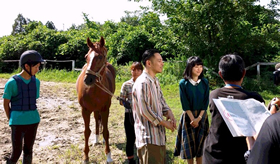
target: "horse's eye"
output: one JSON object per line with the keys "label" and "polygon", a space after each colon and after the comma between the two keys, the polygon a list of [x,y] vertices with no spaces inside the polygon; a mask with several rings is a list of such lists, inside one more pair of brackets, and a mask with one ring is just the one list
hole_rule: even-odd
{"label": "horse's eye", "polygon": [[101,59],[104,57],[101,55],[99,55],[98,58]]}

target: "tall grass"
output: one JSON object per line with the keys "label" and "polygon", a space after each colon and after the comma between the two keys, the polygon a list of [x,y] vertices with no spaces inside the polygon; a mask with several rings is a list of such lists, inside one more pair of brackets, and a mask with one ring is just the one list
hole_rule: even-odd
{"label": "tall grass", "polygon": [[[46,69],[42,69],[44,70],[40,70],[36,75],[37,78],[42,81],[62,82],[71,83],[75,83],[77,78],[80,73],[80,71],[73,71],[59,70],[53,69],[55,70]],[[21,69],[17,69],[11,73],[0,73],[0,78],[5,78],[7,79],[11,77],[15,74],[17,74],[21,72]]]}

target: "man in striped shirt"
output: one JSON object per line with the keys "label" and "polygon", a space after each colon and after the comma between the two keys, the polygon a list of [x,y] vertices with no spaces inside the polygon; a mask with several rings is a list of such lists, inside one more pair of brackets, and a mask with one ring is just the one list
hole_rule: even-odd
{"label": "man in striped shirt", "polygon": [[[133,87],[132,92],[132,96],[133,114],[135,122],[134,126],[135,128],[137,153],[138,155],[140,164],[161,164],[166,163],[166,141],[165,128],[169,129],[173,132],[176,127],[176,121],[172,112],[168,105],[166,103],[161,90],[159,82],[155,75],[162,72],[163,66],[163,61],[159,51],[153,49],[149,49],[151,50],[146,50],[142,56],[142,62],[145,68],[143,72],[137,79]],[[166,120],[162,117],[165,116]]]}

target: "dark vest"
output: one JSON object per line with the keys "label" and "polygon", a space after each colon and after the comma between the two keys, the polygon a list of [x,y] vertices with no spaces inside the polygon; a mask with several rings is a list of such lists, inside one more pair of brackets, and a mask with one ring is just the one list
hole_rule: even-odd
{"label": "dark vest", "polygon": [[15,75],[12,77],[16,80],[18,89],[18,95],[14,97],[11,97],[11,111],[28,111],[37,109],[36,102],[37,93],[36,80],[35,76],[33,76],[32,75],[31,80],[27,85],[19,76]]}

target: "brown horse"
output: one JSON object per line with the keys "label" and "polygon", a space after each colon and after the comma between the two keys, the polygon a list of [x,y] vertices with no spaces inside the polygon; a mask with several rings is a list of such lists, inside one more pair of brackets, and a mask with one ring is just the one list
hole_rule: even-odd
{"label": "brown horse", "polygon": [[85,163],[89,163],[89,155],[88,157],[89,150],[89,146],[88,141],[91,133],[90,126],[90,116],[93,111],[96,124],[96,142],[98,142],[99,126],[99,118],[101,115],[101,122],[103,126],[103,137],[105,141],[105,151],[107,158],[108,163],[112,162],[110,149],[109,146],[109,138],[108,123],[109,109],[111,105],[111,99],[113,94],[115,90],[115,70],[113,66],[107,62],[107,50],[105,47],[105,41],[103,37],[101,37],[100,41],[95,43],[91,42],[89,38],[87,38],[87,44],[89,48],[88,52],[85,56],[87,63],[83,66],[82,71],[78,78],[76,83],[76,87],[78,95],[78,101],[82,108],[82,114],[84,122],[85,128],[84,134],[85,140],[84,155],[83,159]]}

